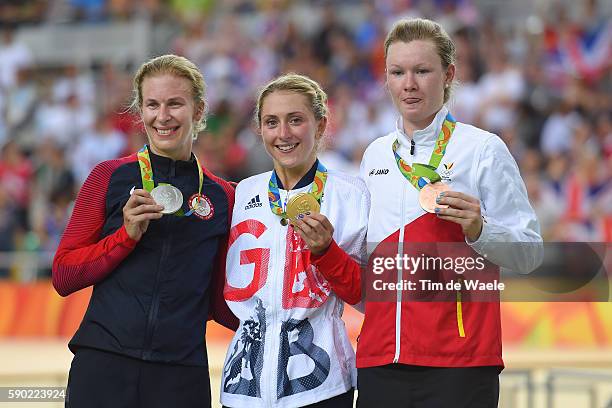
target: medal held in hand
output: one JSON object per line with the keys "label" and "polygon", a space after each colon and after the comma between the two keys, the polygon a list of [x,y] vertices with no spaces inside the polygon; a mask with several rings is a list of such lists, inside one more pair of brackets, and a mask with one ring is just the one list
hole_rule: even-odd
{"label": "medal held in hand", "polygon": [[320,204],[312,194],[306,193],[299,193],[292,197],[288,202],[286,208],[286,215],[289,220],[294,221],[299,218],[304,214],[308,212],[313,213],[318,213],[320,210]]}
{"label": "medal held in hand", "polygon": [[441,192],[449,191],[450,187],[446,184],[442,182],[438,182],[434,183],[429,183],[424,186],[419,192],[419,203],[424,210],[430,213],[434,213],[436,207],[443,208],[448,208],[448,205],[440,204],[436,204],[436,199]]}
{"label": "medal held in hand", "polygon": [[155,202],[160,205],[164,206],[164,208],[161,212],[164,214],[172,214],[179,210],[182,206],[183,202],[183,196],[180,190],[172,185],[166,184],[162,184],[154,188],[150,193]]}

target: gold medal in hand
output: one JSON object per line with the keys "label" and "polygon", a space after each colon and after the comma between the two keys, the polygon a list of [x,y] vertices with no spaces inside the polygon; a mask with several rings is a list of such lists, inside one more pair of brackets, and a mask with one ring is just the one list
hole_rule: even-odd
{"label": "gold medal in hand", "polygon": [[286,211],[287,218],[292,222],[304,215],[306,212],[313,213],[318,213],[320,210],[320,204],[312,194],[306,193],[299,193],[294,196],[287,202]]}

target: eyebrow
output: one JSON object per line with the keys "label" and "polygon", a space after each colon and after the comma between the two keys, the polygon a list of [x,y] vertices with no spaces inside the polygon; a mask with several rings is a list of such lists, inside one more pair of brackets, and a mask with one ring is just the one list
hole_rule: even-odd
{"label": "eyebrow", "polygon": [[[185,101],[185,98],[181,96],[175,96],[167,99],[168,102],[179,101]],[[158,102],[158,100],[154,98],[148,98],[144,101],[147,102]]]}
{"label": "eyebrow", "polygon": [[[302,111],[292,111],[294,112],[290,112],[286,114],[285,115],[285,116],[289,116],[298,114],[302,114],[300,115],[306,114]],[[266,114],[262,117],[264,118],[273,117],[277,117],[280,115],[274,114]]]}

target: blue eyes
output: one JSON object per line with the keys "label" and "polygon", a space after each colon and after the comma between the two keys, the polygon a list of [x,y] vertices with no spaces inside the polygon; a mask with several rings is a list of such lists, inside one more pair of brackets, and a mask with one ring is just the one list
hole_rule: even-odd
{"label": "blue eyes", "polygon": [[[415,74],[421,75],[426,74],[430,72],[430,70],[426,69],[419,69],[413,72],[417,73]],[[391,75],[396,76],[400,76],[404,74],[404,71],[391,71]]]}
{"label": "blue eyes", "polygon": [[[272,128],[278,125],[278,121],[274,120],[269,120],[264,122],[267,128]],[[298,125],[302,123],[303,122],[302,118],[293,118],[289,120],[289,124],[294,125]]]}

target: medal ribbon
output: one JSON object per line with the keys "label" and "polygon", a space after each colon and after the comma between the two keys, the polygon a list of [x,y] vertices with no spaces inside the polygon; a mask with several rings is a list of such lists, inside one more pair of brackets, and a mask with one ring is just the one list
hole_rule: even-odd
{"label": "medal ribbon", "polygon": [[[281,200],[276,173],[273,169],[269,184],[268,195],[270,208],[273,213],[282,217],[286,218],[286,213]],[[323,164],[319,160],[313,182],[308,193],[313,195],[316,200],[320,203],[327,177],[327,170]]]}
{"label": "medal ribbon", "polygon": [[[155,187],[150,157],[147,145],[145,145],[138,151],[137,155],[139,164],[143,188],[150,193]],[[189,216],[199,207],[200,203],[201,192],[203,184],[203,171],[198,159],[194,154],[198,170],[199,180],[198,196],[196,205],[189,211],[183,214],[181,208],[173,215],[182,216]]]}
{"label": "medal ribbon", "polygon": [[414,163],[411,167],[401,158],[397,152],[400,142],[396,139],[392,147],[398,168],[404,177],[419,191],[428,183],[434,183],[440,181],[441,177],[437,174],[436,170],[445,154],[446,148],[456,125],[456,121],[452,115],[448,113],[443,123],[428,164]]}

